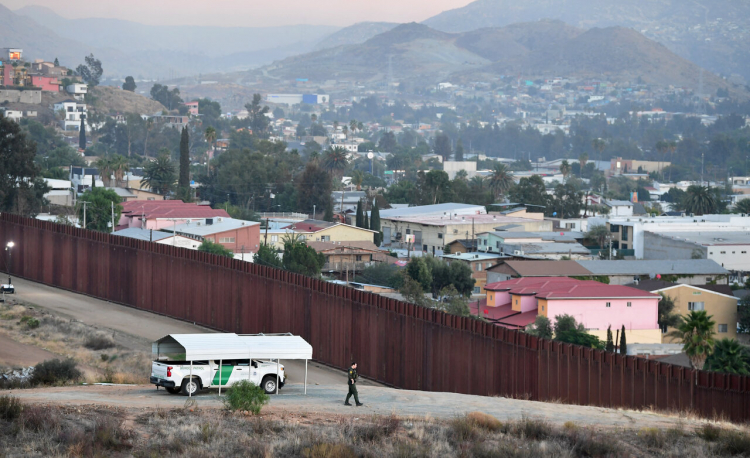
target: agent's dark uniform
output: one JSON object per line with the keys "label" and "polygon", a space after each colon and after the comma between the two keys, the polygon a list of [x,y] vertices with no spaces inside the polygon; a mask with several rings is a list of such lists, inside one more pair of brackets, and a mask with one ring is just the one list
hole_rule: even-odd
{"label": "agent's dark uniform", "polygon": [[349,390],[345,401],[345,405],[352,405],[348,402],[353,395],[357,407],[362,405],[359,400],[356,385],[358,374],[356,369],[350,368],[348,372],[348,384]]}

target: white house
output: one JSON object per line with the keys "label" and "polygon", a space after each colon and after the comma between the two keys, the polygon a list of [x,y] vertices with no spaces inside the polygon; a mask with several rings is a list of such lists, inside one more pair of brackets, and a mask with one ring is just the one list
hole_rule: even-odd
{"label": "white house", "polygon": [[76,100],[83,101],[87,92],[87,84],[74,83],[67,86],[66,88],[66,92],[73,96]]}
{"label": "white house", "polygon": [[610,208],[610,216],[633,216],[633,203],[628,201],[605,200],[603,204]]}
{"label": "white house", "polygon": [[68,99],[54,104],[53,108],[56,113],[62,111],[64,112],[64,118],[61,122],[61,126],[63,130],[79,130],[81,121],[81,116],[86,116],[87,112],[87,104],[78,102],[76,100]]}

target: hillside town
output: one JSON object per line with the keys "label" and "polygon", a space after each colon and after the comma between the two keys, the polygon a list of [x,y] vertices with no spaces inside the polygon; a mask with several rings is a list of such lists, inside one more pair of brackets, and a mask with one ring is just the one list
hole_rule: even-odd
{"label": "hillside town", "polygon": [[[258,415],[261,407],[233,407],[220,397],[247,372],[248,384],[269,396],[284,388],[296,399],[310,391],[318,397],[334,377],[341,378],[358,406],[357,377],[388,399],[392,388],[475,396],[673,412],[747,422],[750,376],[750,90],[732,76],[710,74],[691,63],[658,78],[639,72],[538,72],[526,63],[542,47],[520,32],[512,39],[531,43],[516,55],[488,60],[489,45],[463,31],[450,35],[413,23],[389,26],[374,37],[279,60],[258,69],[164,78],[106,71],[109,62],[89,52],[77,61],[29,52],[12,42],[0,43],[0,217],[2,311],[0,345],[35,345],[62,358],[61,349],[78,338],[87,350],[65,356],[68,365],[84,370],[87,382],[121,387],[126,396],[148,396],[130,386],[145,386],[144,347],[152,348],[150,385],[188,396],[185,412],[199,411],[194,399],[202,389],[219,388],[211,408],[224,404],[241,416]],[[639,40],[713,39],[736,43],[745,39],[744,18],[712,19],[702,29],[677,23],[639,30]],[[456,68],[435,67],[423,78],[393,71],[393,61],[410,56],[384,53],[437,39]],[[0,389],[68,389],[74,378],[33,385],[32,358],[14,360],[15,370],[7,372],[0,352]],[[380,47],[389,64],[366,78],[348,56]],[[519,30],[563,29],[567,45],[590,31],[566,29],[562,23],[546,20],[519,26]],[[451,452],[479,440],[476,432],[461,441],[447,434]],[[361,456],[356,454],[312,453],[313,445],[288,456]],[[575,447],[569,456],[631,456],[614,453],[586,453]],[[269,350],[284,337],[302,346]],[[503,456],[474,449],[464,456]],[[269,445],[264,456],[285,455]],[[327,71],[330,56],[342,68]],[[122,374],[141,369],[143,377]]]}

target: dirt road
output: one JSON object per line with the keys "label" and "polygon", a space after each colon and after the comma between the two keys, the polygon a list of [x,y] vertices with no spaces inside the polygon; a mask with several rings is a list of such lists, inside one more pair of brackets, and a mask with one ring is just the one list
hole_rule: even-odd
{"label": "dirt road", "polygon": [[40,348],[30,345],[26,345],[15,341],[4,334],[0,333],[0,366],[12,368],[20,368],[27,367],[38,364],[40,362],[51,359],[58,358],[59,356]]}
{"label": "dirt road", "polygon": [[[168,334],[183,333],[206,333],[215,331],[190,323],[74,293],[18,278],[12,278],[17,293],[14,297],[24,302],[69,318],[72,318],[101,329],[114,331],[113,337],[117,343],[131,349],[151,352],[151,342]],[[346,387],[346,376],[343,372],[315,362],[308,362],[308,384],[313,385],[333,385],[340,384]],[[300,377],[297,381],[303,380],[305,368],[304,361],[282,361],[288,373]],[[366,386],[382,386],[366,379],[361,379],[361,385]]]}
{"label": "dirt road", "polygon": [[[279,395],[273,395],[265,411],[344,415],[387,415],[394,413],[400,416],[443,418],[448,419],[467,412],[480,411],[491,414],[501,420],[519,419],[525,416],[545,419],[556,424],[572,421],[582,425],[635,428],[650,427],[669,428],[680,424],[688,427],[701,424],[695,421],[648,412],[639,412],[517,400],[504,398],[401,390],[378,387],[360,387],[360,396],[365,406],[357,408],[342,405],[347,391],[346,386],[308,386],[308,393],[304,396],[302,384],[289,384],[284,387]],[[22,398],[23,402],[68,405],[96,405],[123,408],[183,408],[187,397],[179,395],[172,395],[163,390],[156,391],[153,386],[101,386],[97,385],[12,391],[12,395]],[[198,408],[221,409],[222,403],[216,390],[201,392],[196,398]]]}

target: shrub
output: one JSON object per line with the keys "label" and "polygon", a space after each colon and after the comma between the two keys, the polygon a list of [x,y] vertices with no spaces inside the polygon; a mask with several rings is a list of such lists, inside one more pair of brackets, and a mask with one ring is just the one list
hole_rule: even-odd
{"label": "shrub", "polygon": [[498,419],[491,415],[480,412],[471,412],[467,414],[467,418],[471,421],[477,426],[486,430],[491,431],[497,431],[501,429],[502,423]]}
{"label": "shrub", "polygon": [[720,438],[722,434],[722,429],[719,427],[706,423],[708,424],[704,424],[696,430],[696,435],[704,440],[708,442],[714,442]]}
{"label": "shrub", "polygon": [[28,329],[34,329],[39,327],[41,322],[37,319],[33,317],[29,316],[23,316],[20,321],[21,323],[25,324]]}
{"label": "shrub", "polygon": [[462,417],[457,417],[451,420],[449,426],[450,426],[449,437],[453,443],[458,444],[473,440],[477,434],[475,423],[466,416],[460,416]]}
{"label": "shrub", "polygon": [[28,406],[22,410],[19,420],[19,423],[23,428],[35,431],[49,431],[56,430],[60,425],[60,420],[56,410],[49,409],[38,406]]}
{"label": "shrub", "polygon": [[319,443],[321,444],[316,444],[304,450],[302,455],[306,458],[346,458],[355,457],[355,455],[351,448],[343,444]]}
{"label": "shrub", "polygon": [[638,435],[646,446],[650,448],[662,448],[665,446],[666,440],[664,435],[659,428],[642,428],[638,433]]}
{"label": "shrub", "polygon": [[75,361],[71,358],[63,360],[56,359],[45,361],[37,365],[34,370],[31,379],[31,385],[53,385],[62,384],[78,380],[82,377],[82,373],[77,369]]}
{"label": "shrub", "polygon": [[20,401],[15,397],[5,395],[0,398],[0,418],[8,421],[12,421],[19,417],[22,411],[23,407]]}
{"label": "shrub", "polygon": [[392,435],[397,431],[400,425],[400,419],[394,415],[384,416],[374,418],[372,423],[357,426],[355,429],[355,434],[364,441],[376,441]]}
{"label": "shrub", "polygon": [[540,419],[533,419],[523,416],[521,420],[512,425],[509,432],[515,436],[533,440],[543,440],[553,435],[554,431],[549,423]]}
{"label": "shrub", "polygon": [[227,408],[234,411],[239,410],[248,411],[255,415],[259,414],[263,406],[269,402],[270,398],[261,387],[247,380],[241,380],[230,387],[224,399],[224,403]]}
{"label": "shrub", "polygon": [[116,418],[109,416],[102,416],[98,418],[94,427],[92,438],[94,443],[100,447],[109,450],[120,450],[131,446],[129,442],[133,434],[122,427],[122,421]]}
{"label": "shrub", "polygon": [[726,430],[722,432],[716,448],[714,450],[717,454],[727,456],[734,456],[738,455],[743,456],[747,456],[748,451],[750,451],[750,434],[739,431]]}
{"label": "shrub", "polygon": [[108,349],[114,347],[115,343],[109,338],[105,336],[97,334],[89,336],[83,345],[87,348],[95,351]]}

